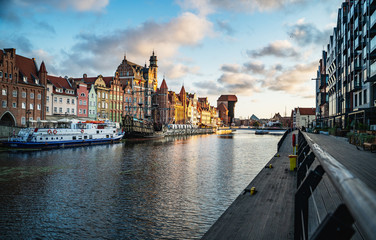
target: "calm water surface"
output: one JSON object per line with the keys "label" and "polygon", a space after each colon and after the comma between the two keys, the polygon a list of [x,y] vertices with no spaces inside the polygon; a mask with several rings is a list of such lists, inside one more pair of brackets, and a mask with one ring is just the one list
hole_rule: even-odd
{"label": "calm water surface", "polygon": [[186,138],[75,148],[26,153],[0,153],[0,235],[2,239],[166,239],[196,239],[202,236],[265,165],[275,153],[280,136],[262,135],[255,135],[253,131],[239,130],[230,137],[223,137],[216,135],[195,136]]}

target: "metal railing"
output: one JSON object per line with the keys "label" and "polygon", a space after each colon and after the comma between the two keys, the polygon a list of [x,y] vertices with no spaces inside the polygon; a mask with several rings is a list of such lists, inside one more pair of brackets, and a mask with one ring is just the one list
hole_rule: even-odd
{"label": "metal railing", "polygon": [[[376,193],[356,177],[341,164],[317,144],[305,133],[299,132],[298,154],[297,163],[298,168],[297,173],[297,191],[295,195],[295,226],[294,235],[295,239],[350,239],[355,232],[352,225],[355,222],[360,234],[367,239],[376,239]],[[308,212],[315,213],[315,211],[309,211],[309,199],[313,204],[317,215],[318,213],[316,203],[313,194],[316,188],[322,179],[325,173],[332,184],[337,191],[343,202],[339,204],[334,212],[328,213],[322,221],[320,216],[310,216]],[[313,231],[311,236],[308,235],[308,220],[317,217],[319,225]],[[313,170],[310,166],[317,160],[317,165]]]}

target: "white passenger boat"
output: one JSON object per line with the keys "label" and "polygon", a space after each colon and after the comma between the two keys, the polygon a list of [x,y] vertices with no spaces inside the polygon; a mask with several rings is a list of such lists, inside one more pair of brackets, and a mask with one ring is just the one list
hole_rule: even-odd
{"label": "white passenger boat", "polygon": [[56,123],[48,123],[42,128],[25,128],[20,130],[17,136],[11,138],[2,144],[11,148],[30,148],[34,149],[45,148],[60,148],[78,146],[113,143],[118,142],[123,138],[124,134],[116,125],[116,123],[100,121],[84,121],[71,120],[67,121],[60,121]]}

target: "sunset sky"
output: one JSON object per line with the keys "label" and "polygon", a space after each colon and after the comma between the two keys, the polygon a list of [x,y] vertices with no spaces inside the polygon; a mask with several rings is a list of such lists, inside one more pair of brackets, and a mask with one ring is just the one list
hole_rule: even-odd
{"label": "sunset sky", "polygon": [[187,92],[196,93],[201,97],[207,96],[212,105],[216,106],[216,100],[222,94],[235,94],[239,97],[235,112],[236,117],[248,117],[254,114],[260,118],[269,118],[277,112],[290,115],[292,107],[314,107],[315,82],[316,72],[322,50],[326,50],[327,43],[336,21],[338,9],[342,1],[336,0],[188,0],[140,0],[136,1],[120,0],[0,0],[0,49],[9,48],[16,48],[16,53],[30,58],[35,57],[38,63],[44,61],[50,75],[80,77],[85,73],[89,76],[112,76],[126,53],[128,60],[144,66],[154,49],[159,61],[158,81],[160,86],[164,75],[169,89],[178,92],[183,84]]}

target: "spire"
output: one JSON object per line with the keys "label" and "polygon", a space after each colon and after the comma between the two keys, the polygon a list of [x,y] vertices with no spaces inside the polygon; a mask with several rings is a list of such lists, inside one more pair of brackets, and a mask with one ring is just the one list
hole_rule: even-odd
{"label": "spire", "polygon": [[42,61],[39,72],[42,73],[47,73],[46,67],[45,66],[44,61]]}
{"label": "spire", "polygon": [[168,89],[165,79],[164,77],[160,88],[161,89]]}

